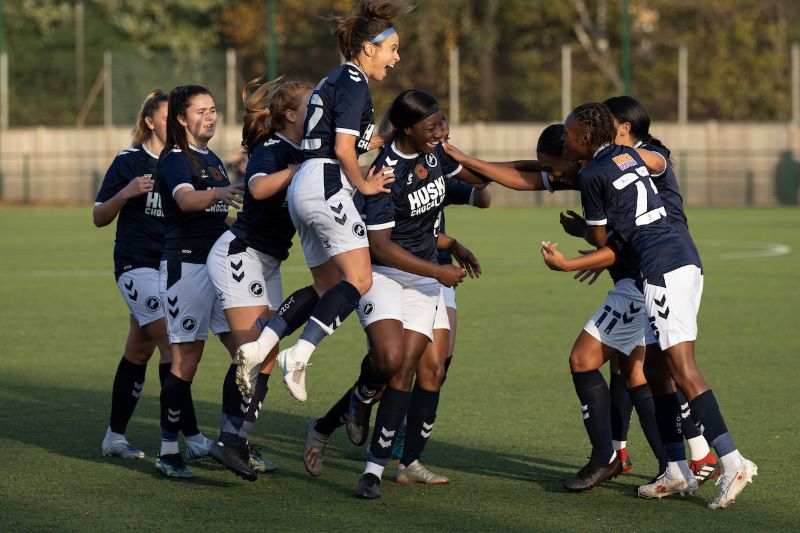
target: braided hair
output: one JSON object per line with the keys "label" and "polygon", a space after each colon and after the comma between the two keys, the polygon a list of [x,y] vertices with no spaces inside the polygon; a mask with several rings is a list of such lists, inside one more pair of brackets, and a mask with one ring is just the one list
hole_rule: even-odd
{"label": "braided hair", "polygon": [[572,111],[572,116],[586,128],[591,136],[590,147],[592,152],[596,151],[600,146],[614,142],[616,135],[616,131],[613,120],[613,115],[607,106],[604,103],[595,102],[580,105]]}
{"label": "braided hair", "polygon": [[564,124],[551,124],[544,129],[540,135],[537,143],[536,152],[556,157],[561,157],[564,153],[564,145],[563,141],[564,131]]}

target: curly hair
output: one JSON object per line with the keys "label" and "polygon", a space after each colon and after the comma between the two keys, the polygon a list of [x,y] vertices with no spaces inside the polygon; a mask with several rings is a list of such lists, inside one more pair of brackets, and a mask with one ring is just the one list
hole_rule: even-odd
{"label": "curly hair", "polygon": [[589,132],[591,136],[591,141],[590,146],[593,151],[605,144],[614,142],[616,135],[616,131],[613,120],[613,116],[609,108],[604,103],[594,102],[581,105],[575,108],[572,112],[573,117],[585,127]]}

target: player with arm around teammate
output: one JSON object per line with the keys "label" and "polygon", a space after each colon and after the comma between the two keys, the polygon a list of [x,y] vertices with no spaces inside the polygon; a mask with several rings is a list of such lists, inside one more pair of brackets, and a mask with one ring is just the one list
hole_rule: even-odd
{"label": "player with arm around teammate", "polygon": [[440,296],[440,285],[458,284],[467,273],[464,269],[450,265],[439,265],[436,261],[436,223],[445,198],[445,175],[459,172],[459,165],[445,155],[439,142],[443,134],[442,115],[434,98],[420,91],[406,91],[398,96],[392,105],[391,118],[399,133],[390,146],[385,147],[375,164],[376,168],[395,167],[397,178],[389,195],[366,197],[364,208],[373,263],[373,286],[359,302],[359,316],[368,336],[370,351],[362,362],[360,375],[356,383],[322,419],[309,421],[304,458],[308,472],[317,476],[321,471],[324,447],[331,433],[341,425],[344,413],[349,439],[357,445],[365,444],[369,431],[369,414],[377,393],[383,390],[366,467],[358,483],[357,496],[370,499],[380,497],[380,477],[391,453],[393,439],[408,410],[414,373],[419,359],[432,337],[432,329]]}
{"label": "player with arm around teammate", "polygon": [[[608,245],[607,227],[612,228],[617,238],[636,255],[643,280],[645,302],[652,330],[665,354],[663,370],[654,377],[664,380],[673,379],[688,398],[694,419],[705,428],[704,434],[719,456],[724,468],[719,491],[708,507],[712,509],[724,508],[730,505],[757,473],[757,466],[739,453],[725,424],[713,394],[706,384],[695,362],[694,343],[697,333],[696,317],[702,292],[702,271],[696,250],[687,236],[671,227],[665,210],[642,159],[632,148],[609,144],[615,137],[613,117],[605,104],[585,104],[575,109],[565,122],[565,140],[568,158],[590,160],[578,176],[590,242],[599,247],[597,251],[568,261],[550,244],[542,243],[542,256],[551,269],[568,271],[613,265],[619,253]],[[691,491],[696,481],[687,464],[680,428],[680,405],[676,396],[669,406],[665,401],[655,415],[673,421],[673,431],[660,433],[669,461],[666,470],[654,482],[639,487],[639,497],[658,498],[666,495]],[[660,428],[670,424],[659,423]]]}
{"label": "player with arm around teammate", "polygon": [[358,156],[383,144],[383,138],[374,134],[374,113],[368,84],[370,80],[382,81],[399,60],[399,37],[391,22],[393,18],[414,8],[405,0],[360,0],[352,14],[339,19],[336,31],[340,49],[346,62],[332,71],[318,83],[309,102],[302,143],[303,161],[288,190],[289,210],[300,239],[315,284],[295,292],[284,301],[275,317],[269,321],[257,340],[241,346],[238,353],[241,368],[237,374],[242,390],[252,395],[255,375],[269,352],[278,342],[301,324],[307,323],[296,344],[278,354],[277,361],[282,370],[284,383],[298,401],[306,400],[305,375],[308,361],[319,342],[334,331],[357,306],[361,296],[368,291],[372,283],[367,234],[351,196],[354,189],[366,196],[388,193],[386,186],[393,180],[390,172],[362,177],[358,163]]}
{"label": "player with arm around teammate", "polygon": [[[295,230],[286,205],[286,189],[291,179],[291,172],[286,169],[300,162],[300,145],[307,102],[313,88],[306,83],[276,80],[265,84],[255,79],[244,88],[243,95],[246,111],[243,121],[242,145],[248,157],[243,207],[230,229],[219,238],[209,254],[207,263],[209,275],[221,302],[231,331],[231,344],[236,347],[259,338],[256,320],[271,318],[282,301],[281,264],[288,256]],[[223,410],[219,437],[209,452],[212,457],[245,479],[255,479],[257,472],[274,471],[277,467],[262,457],[249,445],[247,440],[266,396],[269,378],[277,352],[277,346],[263,363],[256,382],[255,393],[252,399],[241,395],[236,382],[237,361],[231,363],[223,384]]]}
{"label": "player with arm around teammate", "polygon": [[[229,206],[238,207],[242,199],[242,185],[230,185],[221,160],[207,147],[215,132],[217,116],[214,100],[208,90],[199,85],[177,86],[169,95],[166,144],[159,157],[157,176],[167,227],[160,269],[159,283],[161,299],[166,308],[167,326],[173,357],[171,370],[163,382],[161,393],[161,450],[156,462],[156,469],[168,477],[194,478],[179,453],[177,439],[186,407],[191,403],[191,385],[201,357],[210,326],[230,351],[236,349],[230,342],[229,328],[206,267],[208,253],[218,237],[226,231]],[[206,455],[213,441],[202,436],[202,455]]]}

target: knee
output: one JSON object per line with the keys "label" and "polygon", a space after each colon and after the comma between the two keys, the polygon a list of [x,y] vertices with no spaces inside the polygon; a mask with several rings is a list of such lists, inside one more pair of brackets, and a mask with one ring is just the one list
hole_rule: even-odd
{"label": "knee", "polygon": [[371,357],[371,361],[376,371],[384,377],[390,377],[396,374],[402,366],[403,356],[402,346],[390,346],[379,350],[374,350]]}
{"label": "knee", "polygon": [[439,390],[444,380],[445,374],[445,369],[444,364],[420,364],[417,370],[417,378],[421,387],[426,390]]}
{"label": "knee", "polygon": [[357,275],[347,278],[347,281],[357,289],[362,296],[367,293],[370,289],[372,285],[372,276],[371,271],[368,271],[366,275]]}
{"label": "knee", "polygon": [[584,372],[597,369],[591,364],[590,359],[585,351],[575,348],[574,347],[569,356],[569,364],[571,372],[575,373],[578,372]]}

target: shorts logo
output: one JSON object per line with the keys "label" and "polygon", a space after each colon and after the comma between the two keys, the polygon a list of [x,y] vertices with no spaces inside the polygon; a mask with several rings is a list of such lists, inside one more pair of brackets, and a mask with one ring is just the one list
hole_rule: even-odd
{"label": "shorts logo", "polygon": [[186,332],[191,332],[195,330],[197,326],[196,320],[192,317],[187,317],[182,320],[181,324],[181,328]]}
{"label": "shorts logo", "polygon": [[431,153],[426,155],[425,158],[427,165],[432,168],[436,167],[438,165],[438,161],[435,155]]}
{"label": "shorts logo", "polygon": [[629,154],[625,153],[619,155],[612,158],[614,162],[620,170],[626,170],[636,165],[637,164],[636,160],[632,158]]}
{"label": "shorts logo", "polygon": [[352,231],[354,235],[360,238],[362,238],[366,236],[366,230],[364,224],[360,222],[356,222],[352,227]]}
{"label": "shorts logo", "polygon": [[417,164],[415,168],[415,172],[417,176],[420,180],[423,180],[427,178],[428,174],[428,172],[426,168],[421,164]]}
{"label": "shorts logo", "polygon": [[367,302],[364,306],[363,312],[365,316],[369,316],[374,311],[375,307],[373,302]]}
{"label": "shorts logo", "polygon": [[249,289],[252,296],[258,297],[262,296],[264,291],[263,284],[259,281],[254,281],[250,284]]}
{"label": "shorts logo", "polygon": [[155,297],[148,297],[146,300],[145,305],[148,310],[152,312],[153,312],[159,309],[161,304],[159,298]]}

